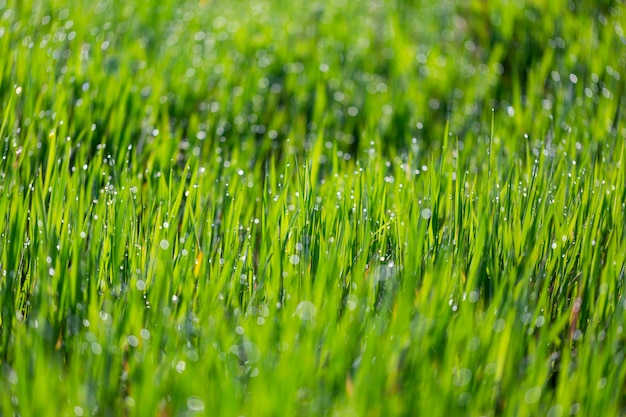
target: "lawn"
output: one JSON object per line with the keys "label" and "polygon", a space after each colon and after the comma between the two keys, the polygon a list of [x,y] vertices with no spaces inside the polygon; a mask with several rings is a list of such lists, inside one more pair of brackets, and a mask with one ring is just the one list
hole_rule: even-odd
{"label": "lawn", "polygon": [[508,0],[420,1],[398,0],[0,0],[0,416],[550,416],[626,416],[626,5],[622,1]]}

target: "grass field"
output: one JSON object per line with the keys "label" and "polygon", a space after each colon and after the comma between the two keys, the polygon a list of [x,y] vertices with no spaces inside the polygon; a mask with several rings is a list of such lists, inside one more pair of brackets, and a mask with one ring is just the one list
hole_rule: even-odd
{"label": "grass field", "polygon": [[325,0],[316,2],[277,0],[0,0],[0,416],[430,416],[626,416],[626,5],[620,1],[491,1]]}

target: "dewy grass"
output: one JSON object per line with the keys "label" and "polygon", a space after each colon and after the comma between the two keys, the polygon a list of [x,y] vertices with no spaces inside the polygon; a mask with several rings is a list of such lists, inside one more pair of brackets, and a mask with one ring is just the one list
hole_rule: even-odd
{"label": "dewy grass", "polygon": [[418,5],[403,1],[155,1],[0,0],[0,369],[0,415],[153,416],[215,415],[450,416],[621,415],[626,413],[625,319],[626,193],[625,145],[626,11],[622,2],[442,2]]}

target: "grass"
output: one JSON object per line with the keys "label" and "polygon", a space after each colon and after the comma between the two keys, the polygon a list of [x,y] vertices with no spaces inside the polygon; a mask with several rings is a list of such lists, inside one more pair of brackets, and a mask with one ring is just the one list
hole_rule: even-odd
{"label": "grass", "polygon": [[511,416],[626,415],[626,300],[624,296],[626,252],[626,83],[626,9],[621,1],[416,2],[402,1],[174,1],[0,0],[0,256],[0,415],[186,416],[190,415],[305,416],[460,415]]}

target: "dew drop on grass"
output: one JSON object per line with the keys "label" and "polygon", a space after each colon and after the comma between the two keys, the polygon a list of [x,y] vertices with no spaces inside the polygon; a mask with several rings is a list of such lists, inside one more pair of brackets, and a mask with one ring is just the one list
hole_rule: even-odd
{"label": "dew drop on grass", "polygon": [[102,352],[102,348],[98,343],[94,342],[91,345],[91,351],[96,355],[100,355]]}
{"label": "dew drop on grass", "polygon": [[537,317],[535,324],[536,327],[538,328],[542,327],[545,323],[545,317],[542,315],[541,315]]}
{"label": "dew drop on grass", "polygon": [[79,406],[75,406],[74,409],[74,414],[79,417],[82,417],[84,414],[84,412],[83,408]]}
{"label": "dew drop on grass", "polygon": [[16,385],[18,382],[18,375],[16,371],[11,368],[8,364],[4,364],[2,367],[2,373],[6,380],[12,385]]}
{"label": "dew drop on grass", "polygon": [[423,219],[428,220],[432,217],[432,210],[428,208],[426,208],[421,211],[421,215]]}
{"label": "dew drop on grass", "polygon": [[507,114],[509,117],[513,117],[515,114],[515,110],[512,106],[508,106],[507,109]]}
{"label": "dew drop on grass", "polygon": [[129,335],[127,339],[129,345],[133,347],[137,347],[139,342],[137,337],[133,335]]}
{"label": "dew drop on grass", "polygon": [[205,408],[204,401],[200,398],[196,396],[192,396],[187,399],[187,406],[190,412],[195,413],[200,413],[204,412]]}
{"label": "dew drop on grass", "polygon": [[499,319],[495,321],[493,328],[494,332],[498,333],[504,330],[506,323],[504,319]]}
{"label": "dew drop on grass", "polygon": [[247,340],[239,345],[235,345],[231,347],[230,352],[236,354],[240,360],[248,364],[254,363],[258,362],[261,358],[261,350],[257,345]]}
{"label": "dew drop on grass", "polygon": [[387,280],[396,276],[397,269],[392,261],[385,265],[381,265],[374,270],[373,274],[374,278],[373,283],[374,284]]}
{"label": "dew drop on grass", "polygon": [[527,404],[532,404],[540,400],[542,389],[541,391],[541,387],[537,386],[531,388],[527,390],[525,394],[524,399]]}
{"label": "dew drop on grass", "polygon": [[293,265],[295,265],[299,264],[300,260],[300,258],[299,256],[294,254],[289,258],[289,262]]}
{"label": "dew drop on grass", "polygon": [[161,249],[166,250],[169,248],[169,242],[165,239],[164,239],[160,241],[159,245]]}
{"label": "dew drop on grass", "polygon": [[495,362],[489,362],[485,367],[484,371],[486,375],[491,375],[495,374],[496,370],[497,370],[497,366]]}
{"label": "dew drop on grass", "polygon": [[356,309],[358,301],[358,297],[352,294],[350,294],[344,298],[344,305],[347,307],[349,311],[353,311]]}
{"label": "dew drop on grass", "polygon": [[470,383],[472,377],[472,373],[470,369],[464,368],[455,372],[453,380],[454,381],[454,385],[460,387],[464,386]]}
{"label": "dew drop on grass", "polygon": [[472,394],[468,392],[464,392],[458,396],[457,401],[458,405],[462,406],[463,407],[467,405],[471,400],[472,396]]}
{"label": "dew drop on grass", "polygon": [[140,330],[140,336],[145,340],[149,340],[150,338],[150,332],[149,330],[144,328]]}
{"label": "dew drop on grass", "polygon": [[526,325],[530,324],[532,321],[533,316],[532,313],[527,312],[523,314],[521,318],[522,323]]}
{"label": "dew drop on grass", "polygon": [[563,408],[561,405],[558,404],[553,406],[548,410],[547,414],[547,417],[561,417]]}
{"label": "dew drop on grass", "polygon": [[473,336],[469,341],[468,346],[469,350],[473,351],[477,351],[480,347],[481,344],[480,339],[478,336]]}
{"label": "dew drop on grass", "polygon": [[296,308],[295,314],[303,321],[308,321],[313,320],[315,316],[317,311],[316,306],[312,302],[308,301],[301,301]]}

